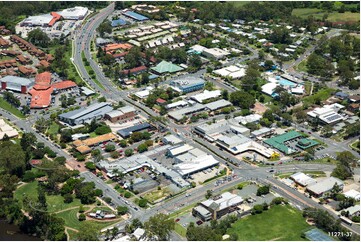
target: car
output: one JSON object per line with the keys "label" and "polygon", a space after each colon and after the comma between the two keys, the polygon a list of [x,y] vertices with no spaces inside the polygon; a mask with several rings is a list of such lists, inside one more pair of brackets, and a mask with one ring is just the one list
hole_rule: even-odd
{"label": "car", "polygon": [[195,223],[198,225],[204,224],[203,223],[203,221],[199,220]]}
{"label": "car", "polygon": [[175,222],[179,222],[180,220],[178,217],[175,221]]}

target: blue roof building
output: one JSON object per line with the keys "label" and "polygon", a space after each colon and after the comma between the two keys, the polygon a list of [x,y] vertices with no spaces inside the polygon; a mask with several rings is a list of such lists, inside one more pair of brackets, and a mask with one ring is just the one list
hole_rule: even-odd
{"label": "blue roof building", "polygon": [[151,125],[148,123],[141,123],[141,124],[130,127],[123,129],[117,131],[117,132],[122,138],[126,138],[130,137],[130,135],[134,132],[138,132],[147,129],[151,128]]}
{"label": "blue roof building", "polygon": [[113,27],[122,26],[127,24],[128,23],[124,20],[122,19],[118,19],[116,20],[112,20],[111,25]]}
{"label": "blue roof building", "polygon": [[187,77],[182,79],[172,80],[170,83],[171,87],[175,90],[182,93],[187,93],[192,92],[203,89],[205,84],[205,82],[203,79],[194,77]]}
{"label": "blue roof building", "polygon": [[149,18],[142,15],[134,12],[132,11],[127,11],[122,14],[124,15],[138,21],[144,21],[149,20]]}

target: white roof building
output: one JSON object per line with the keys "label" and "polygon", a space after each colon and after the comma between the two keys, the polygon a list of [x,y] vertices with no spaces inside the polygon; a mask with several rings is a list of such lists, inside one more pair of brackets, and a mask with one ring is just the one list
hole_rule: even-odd
{"label": "white roof building", "polygon": [[86,16],[88,12],[88,8],[84,7],[77,6],[77,7],[66,9],[63,10],[57,13],[60,15],[65,19],[74,20],[78,20],[82,19]]}
{"label": "white roof building", "polygon": [[254,123],[259,122],[262,117],[261,115],[257,114],[249,114],[251,115],[243,116],[238,116],[234,118],[234,119],[240,123],[242,123],[244,125],[248,123]]}
{"label": "white roof building", "polygon": [[321,121],[327,124],[334,124],[340,121],[344,120],[344,116],[343,118],[339,113],[338,115],[339,110],[343,109],[345,107],[344,106],[337,103],[335,103],[331,105],[325,105],[321,108],[315,108],[314,110],[307,113],[309,116],[313,118],[317,118]]}
{"label": "white roof building", "polygon": [[353,198],[358,201],[360,200],[360,192],[353,189],[351,190],[350,190],[346,192],[343,193],[346,197]]}
{"label": "white roof building", "polygon": [[134,93],[134,95],[141,99],[147,98],[149,95],[151,90],[153,90],[153,89],[152,87],[148,87],[147,89]]}
{"label": "white roof building", "polygon": [[194,148],[194,147],[188,144],[183,144],[185,145],[175,146],[177,147],[172,147],[168,148],[167,153],[172,157],[174,157],[185,153],[190,150]]}
{"label": "white roof building", "polygon": [[171,103],[167,105],[166,106],[167,109],[170,109],[178,107],[183,107],[188,105],[188,102],[181,100],[173,103]]}
{"label": "white roof building", "polygon": [[204,90],[205,91],[199,94],[197,94],[193,96],[191,96],[191,100],[192,99],[200,103],[201,103],[206,100],[209,99],[213,98],[217,98],[217,97],[221,96],[221,92],[220,90],[216,90],[212,91]]}
{"label": "white roof building", "polygon": [[6,134],[9,138],[12,138],[18,136],[18,131],[8,124],[2,119],[0,119],[0,140],[2,140]]}
{"label": "white roof building", "polygon": [[307,186],[307,190],[312,193],[318,196],[322,196],[325,193],[331,191],[335,184],[339,185],[342,189],[344,183],[340,179],[333,177],[328,177],[330,178],[325,178],[325,179],[317,183]]}
{"label": "white roof building", "polygon": [[203,50],[202,54],[206,56],[207,57],[209,57],[217,59],[221,59],[225,57],[230,54],[230,52],[223,50],[219,48],[207,48]]}
{"label": "white roof building", "polygon": [[175,145],[179,144],[183,142],[183,140],[179,138],[174,135],[170,134],[171,135],[164,136],[162,140],[163,143],[168,144]]}
{"label": "white roof building", "polygon": [[235,79],[243,77],[245,74],[245,68],[236,66],[237,65],[233,65],[226,67],[213,71],[214,73],[219,75],[223,77],[229,77],[233,79]]}
{"label": "white roof building", "polygon": [[209,103],[205,104],[205,108],[211,111],[215,111],[222,108],[230,106],[232,106],[232,103],[230,101],[222,99]]}
{"label": "white roof building", "polygon": [[311,185],[317,182],[316,180],[305,174],[301,172],[299,172],[290,176],[290,178],[300,185],[304,187]]}
{"label": "white roof building", "polygon": [[201,202],[201,203],[204,207],[208,208],[212,205],[213,207],[215,203],[218,206],[216,206],[218,211],[234,206],[236,206],[243,202],[242,196],[241,198],[240,196],[230,193],[231,192],[226,192],[222,194],[221,194],[219,198],[214,200],[215,199],[209,199],[205,201]]}
{"label": "white roof building", "polygon": [[137,228],[133,233],[133,236],[138,240],[139,240],[144,237],[145,233],[145,230],[141,228]]}

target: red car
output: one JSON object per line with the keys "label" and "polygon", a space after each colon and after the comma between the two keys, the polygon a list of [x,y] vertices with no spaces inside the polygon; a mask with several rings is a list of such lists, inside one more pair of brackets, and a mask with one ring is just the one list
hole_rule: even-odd
{"label": "red car", "polygon": [[180,220],[178,217],[175,221],[175,222],[179,222]]}
{"label": "red car", "polygon": [[198,225],[199,225],[203,224],[203,221],[200,220],[195,223]]}

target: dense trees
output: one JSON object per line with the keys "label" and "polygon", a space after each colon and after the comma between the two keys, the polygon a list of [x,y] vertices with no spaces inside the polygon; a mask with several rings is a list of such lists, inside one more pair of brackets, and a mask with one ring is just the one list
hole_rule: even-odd
{"label": "dense trees", "polygon": [[27,37],[29,42],[33,43],[34,45],[39,46],[45,48],[49,46],[50,39],[47,35],[47,34],[43,32],[40,28],[36,28],[28,33],[28,37]]}
{"label": "dense trees", "polygon": [[112,32],[112,28],[111,23],[109,20],[106,20],[102,22],[97,29],[98,32],[101,37],[104,37],[105,33],[111,34],[110,33]]}
{"label": "dense trees", "polygon": [[3,97],[7,102],[16,107],[19,107],[20,105],[21,104],[19,99],[15,97],[13,93],[6,91],[3,93]]}
{"label": "dense trees", "polygon": [[338,178],[342,180],[344,180],[352,176],[353,174],[351,166],[352,166],[355,161],[355,157],[353,156],[351,152],[347,151],[343,151],[338,154],[336,159],[339,161],[339,162],[336,167],[333,171],[331,175]]}
{"label": "dense trees", "polygon": [[6,173],[11,175],[15,175],[19,177],[20,177],[24,174],[26,164],[25,155],[20,145],[16,144],[14,144],[10,141],[5,141],[0,144],[0,167],[5,170]]}
{"label": "dense trees", "polygon": [[250,108],[254,105],[255,101],[255,98],[250,94],[244,91],[236,91],[232,93],[231,93],[229,98],[233,105],[241,107],[242,109],[246,109]]}
{"label": "dense trees", "polygon": [[166,241],[164,240],[169,240],[169,237],[170,233],[174,228],[175,223],[173,219],[169,219],[167,215],[160,213],[150,217],[150,218],[144,225],[145,230],[148,237],[148,238]]}

